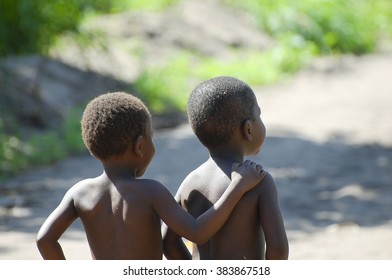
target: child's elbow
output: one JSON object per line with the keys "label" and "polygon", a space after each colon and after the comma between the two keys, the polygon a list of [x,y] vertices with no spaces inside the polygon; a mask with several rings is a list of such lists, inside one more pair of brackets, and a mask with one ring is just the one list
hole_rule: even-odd
{"label": "child's elbow", "polygon": [[289,256],[289,248],[288,243],[283,243],[281,244],[276,244],[275,246],[271,246],[269,249],[267,246],[267,253],[266,258],[270,260],[287,260]]}
{"label": "child's elbow", "polygon": [[287,246],[284,246],[280,247],[277,251],[278,258],[277,259],[283,260],[287,260],[289,256],[289,247]]}
{"label": "child's elbow", "polygon": [[36,245],[38,249],[45,247],[45,244],[49,243],[48,242],[47,238],[44,238],[46,237],[38,234],[36,238]]}
{"label": "child's elbow", "polygon": [[211,237],[211,235],[208,235],[208,236],[201,233],[200,231],[198,234],[196,230],[195,233],[188,237],[187,239],[194,243],[198,245],[202,245],[209,241],[209,240]]}
{"label": "child's elbow", "polygon": [[38,234],[36,238],[36,245],[40,252],[46,248],[52,243],[53,243],[53,240],[52,240],[46,235],[38,233]]}
{"label": "child's elbow", "polygon": [[209,239],[201,236],[196,236],[192,238],[189,238],[189,240],[198,245],[202,245],[206,243]]}
{"label": "child's elbow", "polygon": [[270,242],[269,245],[267,242],[266,259],[269,260],[287,260],[289,257],[289,245],[286,239],[284,242],[283,240],[279,242],[273,242],[275,243]]}

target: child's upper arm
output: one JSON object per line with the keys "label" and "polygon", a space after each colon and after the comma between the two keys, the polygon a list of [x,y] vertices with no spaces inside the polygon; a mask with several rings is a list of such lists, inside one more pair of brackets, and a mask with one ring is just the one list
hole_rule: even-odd
{"label": "child's upper arm", "polygon": [[[166,224],[162,224],[162,229],[163,247],[164,253],[167,259],[172,260],[186,260],[184,259],[191,260],[191,255],[189,251],[183,241],[181,236],[180,236],[169,228]],[[175,199],[178,204],[181,205],[181,189],[179,189],[175,195]]]}
{"label": "child's upper arm", "polygon": [[38,240],[42,239],[51,240],[55,240],[57,241],[66,230],[78,216],[78,215],[74,206],[74,191],[75,191],[72,187],[64,196],[61,202],[56,208],[49,216],[41,227],[38,233],[37,238]]}
{"label": "child's upper arm", "polygon": [[[282,253],[280,252],[277,254],[280,256],[271,256],[274,258],[280,258],[283,254],[283,259],[288,250],[287,237],[281,212],[278,199],[278,195],[275,182],[269,172],[261,183],[261,188],[259,202],[259,212],[260,222],[263,229],[266,241],[267,248],[267,257],[272,258],[268,254],[271,254],[271,249],[275,247],[277,251],[287,251]],[[273,254],[276,253],[272,251]]]}
{"label": "child's upper arm", "polygon": [[152,204],[153,204],[154,209],[162,220],[163,220],[168,227],[180,236],[184,236],[189,234],[190,230],[193,226],[194,218],[184,210],[174,198],[171,194],[164,186],[157,182],[156,183]]}

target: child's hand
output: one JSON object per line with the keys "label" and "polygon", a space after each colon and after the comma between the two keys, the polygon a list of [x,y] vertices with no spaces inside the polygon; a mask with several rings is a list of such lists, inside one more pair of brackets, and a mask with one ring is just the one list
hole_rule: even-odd
{"label": "child's hand", "polygon": [[238,181],[237,187],[244,191],[244,192],[248,191],[256,186],[266,175],[266,171],[259,165],[249,160],[247,160],[242,163],[243,164],[235,163],[232,166],[232,172],[231,177],[232,181]]}

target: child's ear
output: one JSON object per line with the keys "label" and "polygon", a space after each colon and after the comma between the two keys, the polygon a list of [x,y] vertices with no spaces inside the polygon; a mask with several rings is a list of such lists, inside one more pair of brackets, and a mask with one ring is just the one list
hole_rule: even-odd
{"label": "child's ear", "polygon": [[134,143],[134,152],[136,155],[137,156],[142,158],[143,157],[143,153],[144,137],[141,135],[139,135]]}
{"label": "child's ear", "polygon": [[249,120],[245,120],[242,125],[242,132],[244,136],[248,141],[252,141],[253,137],[253,129],[252,122]]}

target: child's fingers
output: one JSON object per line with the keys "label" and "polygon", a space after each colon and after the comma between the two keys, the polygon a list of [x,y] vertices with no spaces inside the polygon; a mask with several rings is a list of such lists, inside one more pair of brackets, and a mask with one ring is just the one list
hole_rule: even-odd
{"label": "child's fingers", "polygon": [[261,180],[265,179],[264,178],[267,174],[267,172],[263,169],[260,174],[260,175]]}
{"label": "child's fingers", "polygon": [[242,163],[238,163],[236,162],[232,164],[232,171],[236,170],[240,167],[250,168],[254,168],[256,171],[258,173],[263,176],[262,177],[263,179],[266,174],[266,172],[261,165],[257,164],[254,162],[250,160],[246,160]]}
{"label": "child's fingers", "polygon": [[235,161],[232,165],[232,171],[235,170],[243,164],[236,162]]}
{"label": "child's fingers", "polygon": [[243,164],[243,165],[247,166],[251,166],[249,167],[254,168],[260,173],[262,172],[263,168],[262,166],[254,162],[249,160],[245,160]]}
{"label": "child's fingers", "polygon": [[256,164],[256,168],[257,172],[262,173],[264,170],[262,166],[258,164]]}

